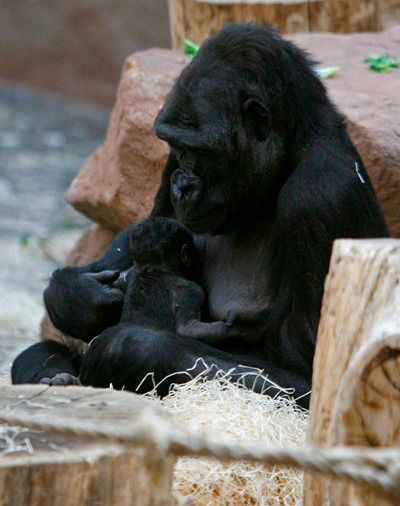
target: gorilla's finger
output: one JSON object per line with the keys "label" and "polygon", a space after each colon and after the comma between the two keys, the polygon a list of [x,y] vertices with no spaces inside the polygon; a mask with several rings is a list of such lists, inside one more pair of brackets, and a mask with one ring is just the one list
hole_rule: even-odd
{"label": "gorilla's finger", "polygon": [[114,282],[119,278],[120,274],[121,273],[117,270],[106,270],[101,272],[93,274],[93,278],[98,281],[102,283],[110,284]]}
{"label": "gorilla's finger", "polygon": [[123,300],[124,296],[125,295],[123,290],[122,290],[118,287],[106,285],[101,291],[101,293],[100,297],[104,298],[106,303],[119,302]]}
{"label": "gorilla's finger", "polygon": [[112,286],[116,288],[118,288],[124,291],[125,291],[128,281],[128,276],[131,272],[133,268],[130,268],[120,273],[120,275],[118,279],[114,282]]}
{"label": "gorilla's finger", "polygon": [[228,311],[227,318],[225,323],[227,327],[231,328],[236,323],[240,316],[240,312],[239,311],[235,309],[232,309]]}

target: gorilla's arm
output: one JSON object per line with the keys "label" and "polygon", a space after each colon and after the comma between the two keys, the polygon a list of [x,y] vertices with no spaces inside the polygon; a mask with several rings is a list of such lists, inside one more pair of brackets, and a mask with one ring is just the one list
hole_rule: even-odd
{"label": "gorilla's arm", "polygon": [[87,342],[100,333],[104,329],[119,322],[121,312],[124,292],[113,284],[119,277],[119,272],[128,269],[131,265],[130,242],[130,228],[119,234],[113,239],[102,257],[97,261],[89,265],[78,267],[68,267],[56,270],[51,277],[49,285],[44,293],[44,301],[51,320],[56,327],[62,332],[73,337],[81,339]]}
{"label": "gorilla's arm", "polygon": [[264,335],[264,352],[267,359],[310,376],[311,372],[325,278],[328,271],[333,241],[339,238],[368,238],[389,236],[387,226],[365,169],[359,156],[351,145],[344,149],[345,139],[341,143],[326,139],[317,140],[280,191],[277,208],[276,227],[273,246],[273,261],[271,267],[272,296],[270,306],[253,317],[253,323]]}
{"label": "gorilla's arm", "polygon": [[[89,341],[107,327],[119,320],[122,306],[123,294],[122,290],[112,287],[113,281],[118,278],[120,270],[125,270],[129,265],[129,232],[123,232],[113,240],[101,259],[94,263],[80,267],[68,267],[55,271],[52,276],[48,287],[44,293],[44,301],[50,317],[53,323],[61,332],[85,341]],[[46,379],[54,379],[59,375],[67,375],[69,383],[78,376],[80,367],[81,354],[74,351],[68,346],[51,340],[43,340],[31,346],[25,350],[14,360],[12,368],[12,380],[13,384],[30,383],[38,383]]]}

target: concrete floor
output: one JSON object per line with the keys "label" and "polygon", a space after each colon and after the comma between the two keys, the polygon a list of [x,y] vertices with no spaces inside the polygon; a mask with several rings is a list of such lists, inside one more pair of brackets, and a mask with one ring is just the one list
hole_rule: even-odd
{"label": "concrete floor", "polygon": [[42,294],[50,274],[57,267],[62,265],[66,255],[82,232],[91,223],[86,218],[78,214],[65,203],[63,195],[84,160],[104,138],[109,114],[105,110],[62,100],[46,94],[38,94],[27,89],[11,87],[0,82],[0,382],[9,381],[9,366],[18,352],[38,338],[39,326],[43,313]]}

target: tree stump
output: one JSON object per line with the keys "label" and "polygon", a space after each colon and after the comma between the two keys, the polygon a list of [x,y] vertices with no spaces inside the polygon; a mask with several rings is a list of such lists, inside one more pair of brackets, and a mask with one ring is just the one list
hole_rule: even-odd
{"label": "tree stump", "polygon": [[[173,458],[169,455],[161,456],[156,447],[122,444],[112,438],[131,432],[144,413],[152,423],[159,424],[160,432],[171,423],[165,411],[152,402],[131,393],[80,387],[48,387],[44,385],[29,386],[0,386],[0,438],[0,506],[93,506],[170,505],[175,504],[172,493]],[[101,430],[104,438],[91,438],[89,434]],[[54,429],[38,430],[40,424],[51,425]],[[22,428],[9,429],[4,423]],[[52,432],[58,428],[65,432]],[[74,430],[81,435],[73,435]]]}
{"label": "tree stump", "polygon": [[170,20],[172,43],[173,49],[181,49],[185,38],[201,43],[210,35],[220,30],[224,24],[232,22],[249,21],[270,24],[283,33],[291,33],[315,31],[349,32],[362,31],[372,31],[378,29],[377,15],[378,11],[376,0],[354,0],[350,1],[336,0],[261,0],[257,2],[250,0],[169,0]]}
{"label": "tree stump", "polygon": [[[335,243],[329,272],[326,282],[314,364],[310,436],[311,442],[324,447],[343,445],[375,447],[399,446],[400,440],[400,240],[340,240]],[[319,506],[324,504],[362,506],[386,504],[383,500],[357,486],[336,482],[329,483],[323,477],[309,476],[305,480],[305,505]]]}

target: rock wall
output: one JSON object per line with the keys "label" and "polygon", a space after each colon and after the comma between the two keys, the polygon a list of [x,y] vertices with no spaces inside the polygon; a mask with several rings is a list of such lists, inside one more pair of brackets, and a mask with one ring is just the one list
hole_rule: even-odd
{"label": "rock wall", "polygon": [[382,206],[392,235],[400,238],[400,69],[386,74],[380,74],[370,71],[364,62],[365,57],[377,53],[387,53],[394,57],[400,57],[400,24],[396,26],[383,33],[367,33],[347,35],[321,34],[305,34],[293,36],[292,40],[307,50],[323,65],[340,65],[340,71],[338,76],[325,82],[331,97],[347,120],[350,135],[361,155],[371,178],[374,187]]}

